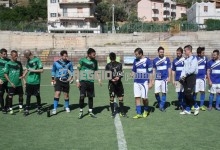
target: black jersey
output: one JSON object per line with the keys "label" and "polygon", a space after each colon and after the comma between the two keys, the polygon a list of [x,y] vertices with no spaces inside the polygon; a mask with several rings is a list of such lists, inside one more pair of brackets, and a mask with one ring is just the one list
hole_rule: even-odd
{"label": "black jersey", "polygon": [[121,81],[122,76],[123,78],[122,69],[122,64],[116,61],[113,62],[111,62],[106,65],[105,70],[110,71],[112,71],[112,79],[116,78],[114,77],[119,77]]}

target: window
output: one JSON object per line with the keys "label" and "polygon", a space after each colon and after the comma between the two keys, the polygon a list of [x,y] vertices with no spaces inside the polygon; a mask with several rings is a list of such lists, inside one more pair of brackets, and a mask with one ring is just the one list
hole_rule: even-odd
{"label": "window", "polygon": [[53,3],[56,3],[56,0],[50,0],[52,4]]}
{"label": "window", "polygon": [[83,13],[83,8],[77,8],[77,13]]}
{"label": "window", "polygon": [[204,6],[204,12],[208,12],[208,6]]}
{"label": "window", "polygon": [[68,16],[67,9],[68,8],[63,8],[63,16],[66,17]]}
{"label": "window", "polygon": [[56,17],[56,13],[51,13],[50,16],[52,17]]}

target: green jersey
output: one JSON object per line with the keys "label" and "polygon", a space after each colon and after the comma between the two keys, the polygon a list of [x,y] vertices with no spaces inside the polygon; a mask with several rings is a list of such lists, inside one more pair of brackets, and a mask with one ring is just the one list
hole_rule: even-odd
{"label": "green jersey", "polygon": [[3,59],[5,58],[0,58],[0,79],[4,82],[8,81],[7,80],[4,75],[4,68],[6,63],[10,61],[11,60],[7,58]]}
{"label": "green jersey", "polygon": [[80,80],[94,82],[95,76],[94,77],[94,72],[98,70],[98,65],[97,60],[93,59],[91,59],[91,60],[85,57],[86,58],[81,58],[79,61],[78,68],[80,71]]}
{"label": "green jersey", "polygon": [[[10,61],[6,63],[5,66],[4,70],[4,74],[7,74],[10,80],[15,86],[15,87],[22,86],[22,83],[20,78],[19,80],[20,75],[21,77],[23,73],[23,68],[21,62],[19,61]],[[8,87],[12,87],[12,86],[8,81]]]}
{"label": "green jersey", "polygon": [[[41,61],[40,58],[36,57],[32,57],[34,58],[28,60],[27,63],[26,68],[30,70],[36,70],[43,69],[43,66]],[[39,73],[31,72],[29,71],[27,74],[27,83],[30,84],[34,85],[39,84],[40,84],[41,78],[41,73],[37,72]]]}

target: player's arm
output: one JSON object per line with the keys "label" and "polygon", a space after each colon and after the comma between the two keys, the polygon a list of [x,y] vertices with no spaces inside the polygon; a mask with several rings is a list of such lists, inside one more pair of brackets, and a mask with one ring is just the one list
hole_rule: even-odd
{"label": "player's arm", "polygon": [[[102,86],[102,82],[100,77],[99,74],[100,73],[96,73],[97,78],[100,86]],[[98,69],[98,63],[96,59],[95,62],[95,67],[94,71],[97,71]]]}
{"label": "player's arm", "polygon": [[[80,71],[82,67],[82,59],[80,59],[78,63],[77,68],[79,72],[80,75]],[[80,81],[79,77],[80,76],[75,76],[76,85],[79,89],[80,85],[80,84],[79,79]]]}
{"label": "player's arm", "polygon": [[51,84],[54,85],[55,84],[56,70],[57,70],[56,67],[56,63],[54,61],[51,72],[51,77],[52,81],[51,79]]}
{"label": "player's arm", "polygon": [[174,86],[175,84],[175,76],[176,72],[172,70],[172,82]]}
{"label": "player's arm", "polygon": [[8,73],[9,73],[8,66],[9,65],[5,64],[4,73],[4,75],[6,79],[12,86],[13,87],[15,88],[15,86],[11,81],[9,78]]}
{"label": "player's arm", "polygon": [[171,63],[169,58],[168,60],[168,65],[167,63],[168,71],[168,77],[167,81],[170,82],[171,76]]}
{"label": "player's arm", "polygon": [[207,77],[209,85],[210,86],[212,86],[212,82],[210,76],[210,69],[207,69]]}
{"label": "player's arm", "polygon": [[119,62],[117,69],[117,74],[115,78],[113,79],[117,81],[119,80],[123,77],[122,66],[121,62],[120,64]]}
{"label": "player's arm", "polygon": [[69,79],[71,84],[73,81],[73,77],[74,73],[73,64],[71,61],[69,66],[70,74],[71,78]]}
{"label": "player's arm", "polygon": [[30,69],[29,67],[28,71],[36,73],[43,73],[44,69],[43,70],[43,65],[40,59],[39,58],[37,63],[38,65],[38,69],[34,70],[35,69]]}

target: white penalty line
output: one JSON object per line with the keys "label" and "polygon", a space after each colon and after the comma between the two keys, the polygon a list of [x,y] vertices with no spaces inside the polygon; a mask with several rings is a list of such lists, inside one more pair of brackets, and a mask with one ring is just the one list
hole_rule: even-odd
{"label": "white penalty line", "polygon": [[127,143],[124,135],[123,128],[119,115],[120,114],[116,114],[115,119],[114,117],[114,122],[116,130],[118,145],[118,149],[121,150],[127,150]]}

